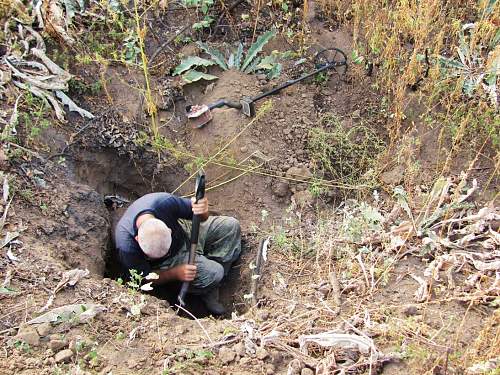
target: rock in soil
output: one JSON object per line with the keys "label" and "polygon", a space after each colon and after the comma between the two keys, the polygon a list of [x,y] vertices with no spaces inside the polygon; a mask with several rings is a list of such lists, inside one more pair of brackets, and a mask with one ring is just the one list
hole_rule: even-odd
{"label": "rock in soil", "polygon": [[414,316],[419,314],[418,308],[415,306],[414,305],[410,305],[405,308],[403,312],[405,316]]}
{"label": "rock in soil", "polygon": [[48,345],[50,349],[54,352],[56,352],[61,349],[67,346],[68,344],[68,342],[64,340],[54,339],[50,341]]}
{"label": "rock in soil", "polygon": [[287,178],[293,178],[303,180],[307,180],[307,179],[312,177],[313,176],[309,169],[305,167],[299,167],[293,166],[287,170],[286,175]]}
{"label": "rock in soil", "polygon": [[286,197],[289,192],[289,185],[287,182],[281,181],[280,180],[273,188],[273,192],[276,196],[281,197]]}
{"label": "rock in soil", "polygon": [[234,349],[235,353],[241,357],[244,357],[246,354],[246,349],[244,343],[240,342],[233,346],[233,351]]}
{"label": "rock in soil", "polygon": [[30,327],[21,327],[18,333],[15,337],[16,340],[19,340],[24,342],[29,345],[34,346],[38,346],[40,342],[40,338],[38,333],[34,328]]}
{"label": "rock in soil", "polygon": [[405,169],[403,166],[399,165],[393,169],[385,172],[380,175],[380,180],[384,183],[388,185],[396,185],[400,184],[403,180]]}
{"label": "rock in soil", "polygon": [[236,356],[236,352],[226,347],[222,347],[219,351],[219,358],[222,362],[224,364],[228,364],[234,360]]}
{"label": "rock in soil", "polygon": [[49,335],[52,329],[52,327],[50,323],[42,323],[37,326],[36,329],[38,333],[41,337],[44,337]]}
{"label": "rock in soil", "polygon": [[276,373],[276,370],[274,365],[270,364],[269,363],[266,367],[266,374],[268,375],[272,375]]}
{"label": "rock in soil", "polygon": [[312,369],[308,368],[303,368],[301,371],[300,375],[314,375],[314,371]]}
{"label": "rock in soil", "polygon": [[129,369],[133,369],[137,367],[139,363],[134,359],[131,359],[127,360],[127,366]]}
{"label": "rock in soil", "polygon": [[290,361],[288,367],[287,375],[299,375],[301,374],[301,370],[303,366],[300,360],[296,359],[294,359]]}
{"label": "rock in soil", "polygon": [[264,348],[260,347],[256,349],[256,356],[259,360],[263,360],[267,358],[268,356],[268,352]]}
{"label": "rock in soil", "polygon": [[314,200],[312,193],[307,190],[303,190],[305,191],[300,191],[296,192],[293,196],[293,198],[298,206],[300,207],[304,207],[308,206],[312,204]]}
{"label": "rock in soil", "polygon": [[69,349],[64,349],[56,354],[55,357],[55,361],[56,363],[67,362],[71,359],[74,353]]}
{"label": "rock in soil", "polygon": [[239,362],[239,364],[243,366],[247,365],[252,361],[251,358],[247,357],[242,357]]}
{"label": "rock in soil", "polygon": [[269,312],[264,310],[257,312],[257,319],[260,321],[267,321],[269,318]]}

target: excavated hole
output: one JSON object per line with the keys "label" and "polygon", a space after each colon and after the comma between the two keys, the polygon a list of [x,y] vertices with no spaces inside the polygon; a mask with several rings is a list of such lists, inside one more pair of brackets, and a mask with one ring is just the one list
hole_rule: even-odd
{"label": "excavated hole", "polygon": [[[103,198],[108,195],[117,195],[130,201],[134,200],[145,194],[155,191],[172,191],[185,177],[185,173],[180,166],[175,166],[161,172],[156,172],[156,159],[142,158],[138,160],[132,160],[125,156],[120,156],[113,150],[80,150],[75,155],[71,163],[73,178],[79,183],[87,185],[99,193]],[[240,270],[247,267],[249,261],[248,256],[244,255],[241,260],[235,264],[229,274],[223,281],[221,288],[220,298],[230,315],[232,311],[244,312],[248,307],[240,301],[244,285],[241,283]],[[112,227],[118,220],[125,210],[127,206],[113,210],[108,210],[110,226],[106,248],[104,277],[115,279],[121,276],[116,252],[112,242]],[[154,294],[160,298],[167,300],[172,306],[177,303],[177,295],[180,288],[180,283],[174,283],[167,288],[158,291]],[[187,309],[198,318],[209,315],[203,304],[196,296],[187,296]],[[189,315],[180,313],[181,316],[189,317]],[[246,246],[246,241],[243,241],[244,251]]]}

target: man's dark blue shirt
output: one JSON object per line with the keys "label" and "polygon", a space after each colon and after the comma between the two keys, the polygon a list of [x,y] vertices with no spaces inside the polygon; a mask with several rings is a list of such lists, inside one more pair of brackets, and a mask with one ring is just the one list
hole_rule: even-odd
{"label": "man's dark blue shirt", "polygon": [[[177,219],[187,219],[191,220],[193,216],[191,202],[190,200],[178,197],[168,193],[151,193],[143,196],[131,204],[119,221],[115,229],[114,238],[120,262],[127,274],[129,269],[134,269],[145,276],[151,272],[168,257],[176,254],[188,239],[184,231],[180,225]],[[138,243],[135,238],[138,232],[136,221],[139,216],[146,213],[153,214],[156,218],[164,222],[172,231],[172,243],[168,254],[163,258],[153,261],[148,259],[140,248]]]}

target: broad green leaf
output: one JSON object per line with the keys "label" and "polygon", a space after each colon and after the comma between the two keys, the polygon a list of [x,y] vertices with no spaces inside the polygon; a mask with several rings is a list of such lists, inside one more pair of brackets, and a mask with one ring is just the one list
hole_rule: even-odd
{"label": "broad green leaf", "polygon": [[271,39],[276,35],[276,30],[271,30],[263,34],[258,37],[256,42],[251,46],[247,53],[246,57],[242,66],[241,70],[246,72],[246,68],[250,65],[257,55],[269,41]]}
{"label": "broad green leaf", "polygon": [[275,64],[275,59],[273,56],[269,55],[267,56],[265,56],[259,63],[256,68],[259,69],[269,70],[272,69]]}
{"label": "broad green leaf", "polygon": [[486,18],[486,16],[490,15],[492,12],[497,1],[498,0],[489,0],[488,4],[485,9],[483,14],[483,18]]}
{"label": "broad green leaf", "polygon": [[201,42],[196,42],[200,49],[201,49],[208,54],[209,54],[215,63],[224,70],[228,70],[227,64],[226,64],[224,55],[218,50],[210,47],[206,44]]}
{"label": "broad green leaf", "polygon": [[243,44],[241,43],[239,43],[238,49],[236,53],[235,60],[235,68],[238,70],[240,70],[241,66],[241,62],[243,54]]}
{"label": "broad green leaf", "polygon": [[244,73],[249,74],[255,71],[261,60],[261,58],[259,57],[255,59],[254,60],[247,68],[243,70]]}
{"label": "broad green leaf", "polygon": [[109,0],[108,3],[109,6],[112,11],[116,13],[122,13],[122,6],[119,0]]}
{"label": "broad green leaf", "polygon": [[210,27],[210,25],[213,21],[214,20],[213,17],[207,16],[205,16],[204,19],[199,22],[193,24],[192,28],[195,30],[201,30],[201,29]]}
{"label": "broad green leaf", "polygon": [[272,69],[268,72],[267,77],[270,80],[279,77],[281,73],[282,69],[282,64],[278,63],[274,65]]}
{"label": "broad green leaf", "polygon": [[467,60],[467,49],[465,49],[459,48],[458,51],[459,56],[461,61],[464,66],[467,66],[468,61]]}
{"label": "broad green leaf", "polygon": [[210,66],[215,64],[215,62],[210,60],[205,59],[197,56],[189,56],[181,61],[181,62],[175,69],[173,73],[174,76],[182,73],[192,68],[192,67],[203,66]]}
{"label": "broad green leaf", "polygon": [[229,69],[235,68],[234,67],[234,63],[235,57],[234,53],[231,53],[229,57],[228,62],[227,64]]}
{"label": "broad green leaf", "polygon": [[78,4],[73,0],[64,0],[65,9],[66,13],[66,23],[67,25],[71,24],[71,22],[77,11],[77,8]]}
{"label": "broad green leaf", "polygon": [[395,197],[403,210],[404,210],[411,219],[413,219],[413,216],[410,208],[408,202],[408,198],[407,193],[402,186],[396,186],[393,191],[393,197]]}
{"label": "broad green leaf", "polygon": [[450,58],[442,57],[444,56],[439,56],[438,59],[441,66],[441,67],[458,69],[462,70],[466,70],[467,68],[465,65],[458,61]]}
{"label": "broad green leaf", "polygon": [[361,64],[363,62],[364,58],[361,54],[360,56],[357,50],[353,50],[351,54],[351,56],[353,63],[357,64]]}
{"label": "broad green leaf", "polygon": [[493,49],[498,43],[499,45],[500,39],[500,28],[499,28],[496,33],[492,40],[490,42],[490,48]]}
{"label": "broad green leaf", "polygon": [[480,83],[480,79],[473,79],[476,77],[467,77],[465,80],[464,78],[463,87],[464,94],[471,98],[474,92],[477,88]]}
{"label": "broad green leaf", "polygon": [[0,294],[16,294],[17,292],[17,291],[9,287],[5,287],[4,286],[0,287]]}
{"label": "broad green leaf", "polygon": [[188,83],[190,83],[198,81],[202,79],[207,80],[214,80],[219,78],[216,76],[204,73],[194,70],[190,70],[188,71],[182,75],[183,80]]}

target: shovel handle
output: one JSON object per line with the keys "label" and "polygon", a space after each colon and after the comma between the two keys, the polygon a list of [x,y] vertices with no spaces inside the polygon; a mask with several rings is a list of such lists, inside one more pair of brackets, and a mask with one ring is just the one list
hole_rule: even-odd
{"label": "shovel handle", "polygon": [[[200,219],[200,215],[193,215],[190,241],[191,245],[188,261],[187,263],[191,265],[195,263],[196,250],[199,236]],[[195,203],[204,198],[205,192],[205,175],[201,172],[197,177],[196,181],[195,190]],[[184,299],[186,294],[189,287],[190,281],[184,281],[178,296],[178,301],[180,306],[184,306]]]}
{"label": "shovel handle", "polygon": [[241,104],[236,102],[230,101],[225,99],[221,99],[217,101],[208,105],[208,109],[211,110],[215,108],[220,108],[226,106],[230,108],[239,109],[241,109]]}

